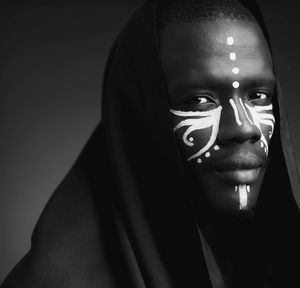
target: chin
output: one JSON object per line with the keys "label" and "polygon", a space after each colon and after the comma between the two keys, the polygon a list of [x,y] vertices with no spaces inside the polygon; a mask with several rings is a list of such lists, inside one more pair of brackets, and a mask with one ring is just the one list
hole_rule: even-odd
{"label": "chin", "polygon": [[228,217],[238,220],[250,220],[254,218],[255,214],[255,207],[257,206],[250,206],[243,209],[233,209],[229,211],[222,211],[226,213]]}
{"label": "chin", "polygon": [[193,196],[192,196],[194,204],[197,208],[210,213],[218,214],[225,218],[250,219],[254,218],[258,198],[264,175],[264,169],[262,169],[260,174],[255,181],[246,184],[230,183],[212,173],[201,173],[201,177],[194,179],[193,192]]}

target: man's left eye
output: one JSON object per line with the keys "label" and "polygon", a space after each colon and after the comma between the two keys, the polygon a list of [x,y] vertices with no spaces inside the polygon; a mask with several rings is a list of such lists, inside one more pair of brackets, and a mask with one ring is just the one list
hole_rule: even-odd
{"label": "man's left eye", "polygon": [[252,93],[248,99],[248,101],[249,101],[255,105],[263,105],[270,104],[272,99],[272,95],[270,93],[258,91],[259,92],[256,92]]}
{"label": "man's left eye", "polygon": [[195,99],[195,103],[196,102],[199,104],[204,104],[209,102],[208,98],[206,97],[198,97]]}
{"label": "man's left eye", "polygon": [[255,93],[258,99],[263,100],[267,99],[268,97],[269,96],[265,93],[261,92],[257,92]]}

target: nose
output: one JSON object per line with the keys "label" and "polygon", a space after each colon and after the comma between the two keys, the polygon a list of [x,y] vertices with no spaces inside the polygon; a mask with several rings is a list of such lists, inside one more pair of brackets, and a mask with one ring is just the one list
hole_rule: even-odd
{"label": "nose", "polygon": [[244,107],[242,106],[241,99],[235,99],[231,98],[226,105],[223,106],[219,127],[218,141],[221,145],[236,144],[241,144],[248,141],[254,143],[260,139],[261,133],[258,127],[254,125],[252,120]]}

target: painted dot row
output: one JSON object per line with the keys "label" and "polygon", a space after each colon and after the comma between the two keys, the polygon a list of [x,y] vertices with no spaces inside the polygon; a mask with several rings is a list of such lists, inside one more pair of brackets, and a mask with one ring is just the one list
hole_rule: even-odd
{"label": "painted dot row", "polygon": [[[232,46],[234,43],[234,38],[230,36],[231,37],[227,37],[227,45]],[[234,52],[230,52],[229,57],[231,61],[235,61],[236,59],[236,53]],[[232,70],[232,71],[236,76],[240,71],[238,67],[234,67]],[[232,85],[236,90],[240,85],[238,81],[234,81],[232,84]]]}

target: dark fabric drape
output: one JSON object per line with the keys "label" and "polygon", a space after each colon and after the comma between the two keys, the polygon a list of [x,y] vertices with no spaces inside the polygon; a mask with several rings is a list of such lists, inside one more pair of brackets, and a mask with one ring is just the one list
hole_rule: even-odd
{"label": "dark fabric drape", "polygon": [[[32,237],[32,248],[7,278],[2,287],[138,287],[168,288],[173,287],[211,287],[195,219],[191,210],[188,190],[169,115],[168,99],[160,63],[155,23],[156,1],[148,1],[131,19],[116,40],[108,61],[103,88],[102,122],[98,126],[74,165],[51,198],[39,220]],[[277,122],[270,149],[270,163],[265,176],[255,221],[256,237],[262,258],[268,260],[264,273],[268,274],[269,287],[289,287],[280,285],[297,280],[297,267],[291,264],[293,259],[299,259],[299,211],[296,203],[300,203],[297,172],[289,139],[288,129],[282,97],[278,81],[274,106]],[[259,11],[253,1],[241,1],[257,18],[266,33]]]}

